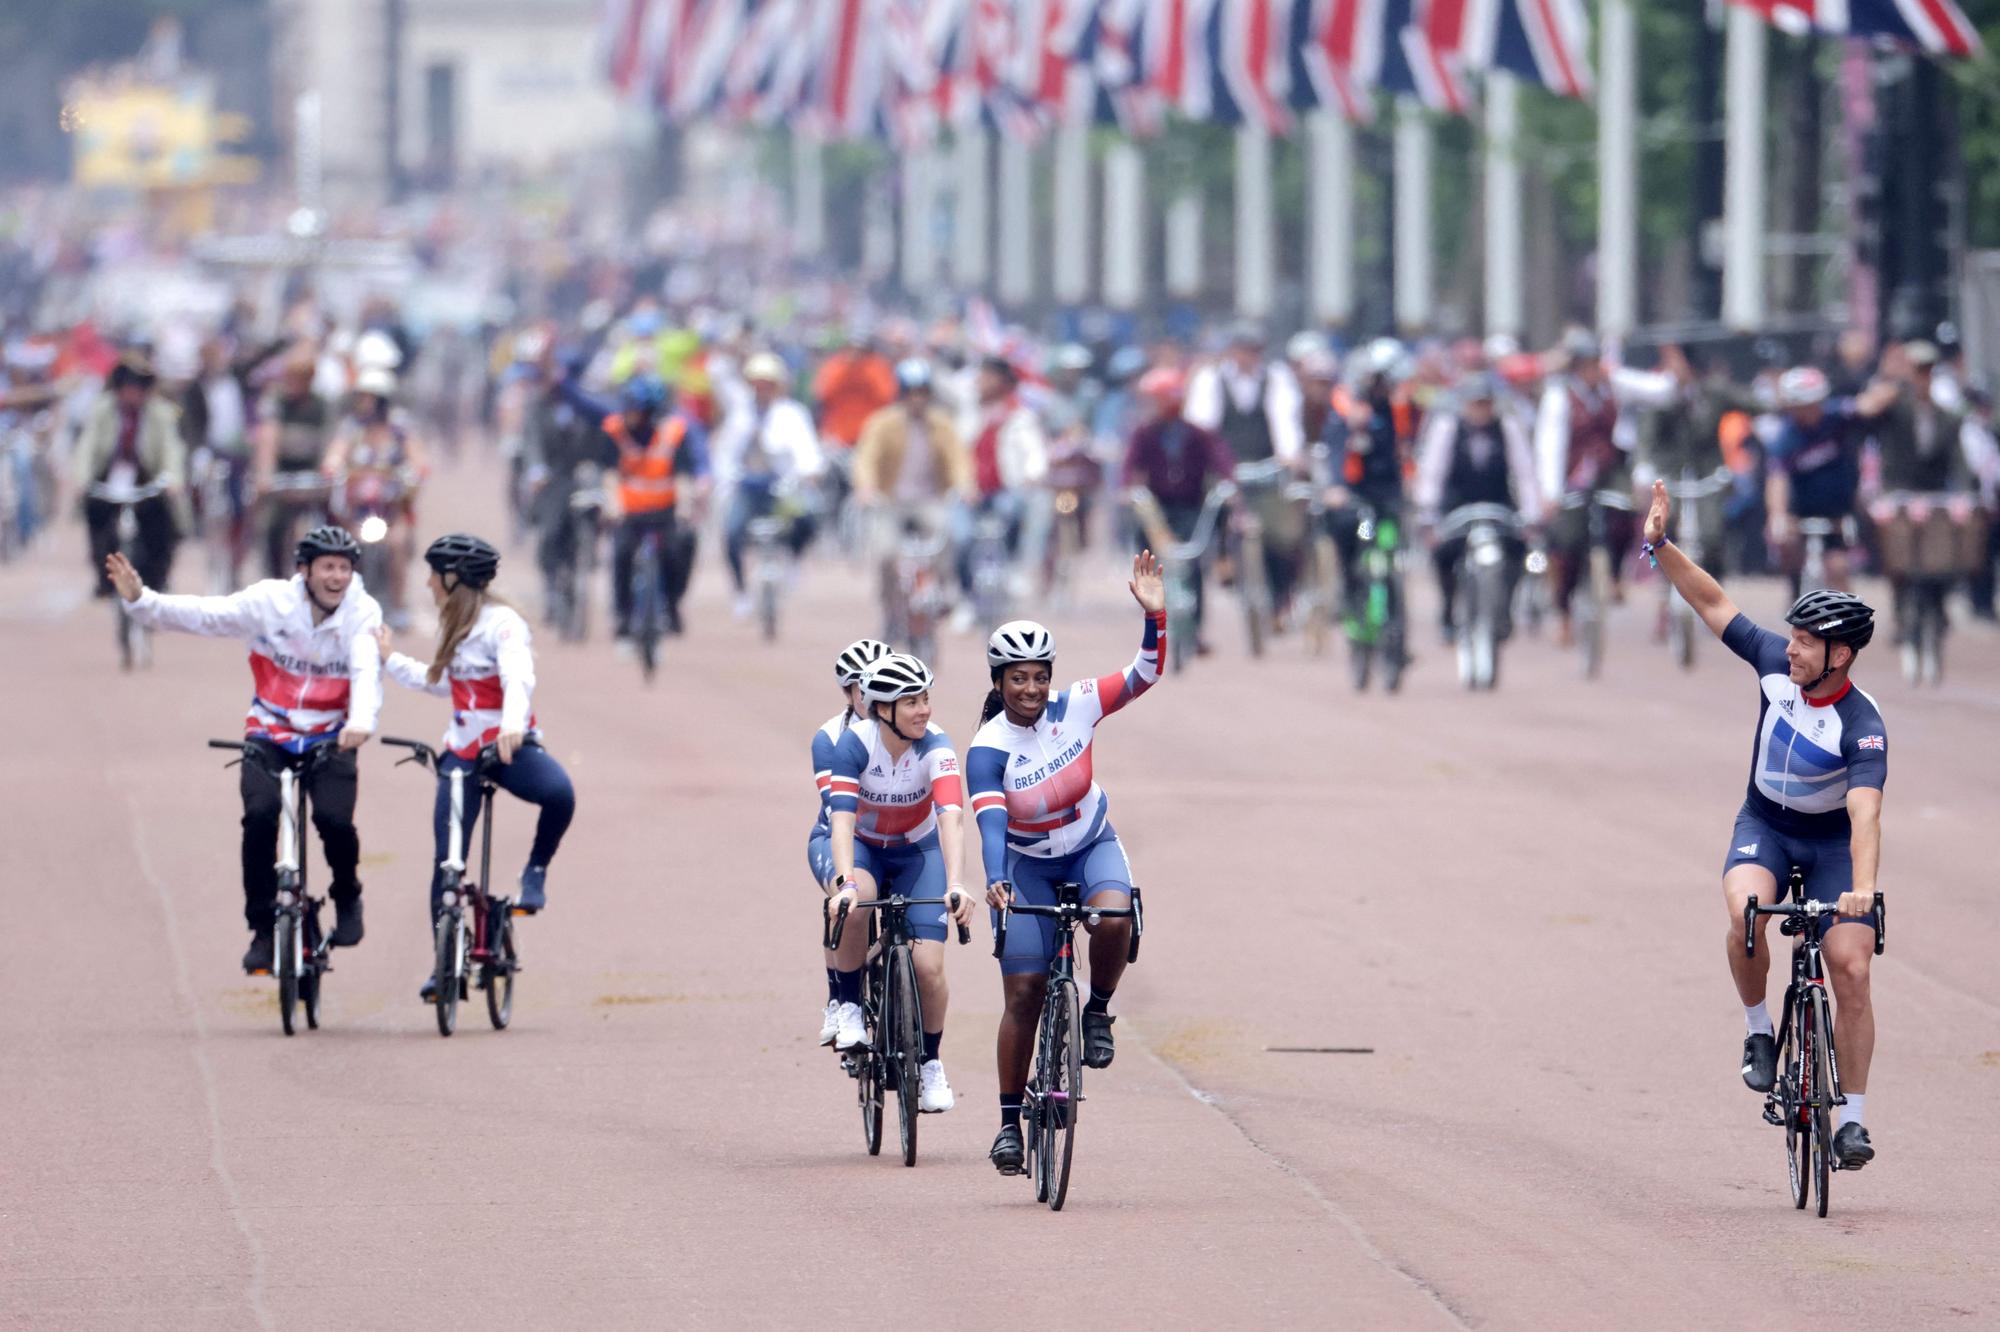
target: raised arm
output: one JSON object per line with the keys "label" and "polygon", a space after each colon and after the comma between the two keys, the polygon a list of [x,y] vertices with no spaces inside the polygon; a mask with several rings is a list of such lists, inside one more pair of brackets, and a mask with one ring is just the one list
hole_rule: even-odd
{"label": "raised arm", "polygon": [[258,583],[225,597],[164,594],[144,586],[124,555],[113,553],[107,560],[106,571],[134,619],[148,628],[188,633],[201,636],[249,639],[255,635],[261,625],[266,598]]}
{"label": "raised arm", "polygon": [[1145,612],[1140,649],[1132,664],[1122,671],[1098,677],[1092,683],[1101,715],[1106,716],[1119,710],[1158,681],[1163,673],[1166,659],[1166,620],[1164,586],[1160,561],[1152,552],[1146,551],[1134,558],[1133,575],[1128,587]]}
{"label": "raised arm", "polygon": [[1721,638],[1740,612],[1714,578],[1687,557],[1678,547],[1664,540],[1670,509],[1670,500],[1664,479],[1653,482],[1652,501],[1644,526],[1644,540],[1651,546],[1659,567],[1682,597],[1717,637]]}

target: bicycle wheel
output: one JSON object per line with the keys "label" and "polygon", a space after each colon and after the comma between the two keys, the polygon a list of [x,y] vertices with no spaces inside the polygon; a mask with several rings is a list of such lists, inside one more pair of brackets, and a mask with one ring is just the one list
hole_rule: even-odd
{"label": "bicycle wheel", "polygon": [[316,910],[306,918],[304,936],[306,960],[299,977],[299,992],[309,1029],[317,1030],[319,1026],[322,968],[320,961],[321,937]]}
{"label": "bicycle wheel", "polygon": [[1832,1035],[1832,1028],[1822,1000],[1817,1000],[1810,1006],[1819,1010],[1815,1019],[1815,1056],[1814,1093],[1812,1109],[1812,1150],[1815,1184],[1818,1191],[1816,1209],[1818,1217],[1825,1218],[1829,1206],[1832,1136],[1829,1120],[1833,1091],[1830,1069],[1829,1045]]}
{"label": "bicycle wheel", "polygon": [[1940,591],[1927,588],[1922,591],[1921,612],[1918,629],[1919,683],[1935,687],[1942,682],[1943,666],[1944,611]]}
{"label": "bicycle wheel", "polygon": [[1080,1014],[1075,983],[1065,980],[1057,987],[1043,1013],[1043,1023],[1049,1034],[1046,1049],[1049,1057],[1043,1081],[1043,1114],[1041,1118],[1040,1185],[1037,1191],[1053,1212],[1062,1209],[1067,1194],[1076,1126],[1079,1115],[1082,1075]]}
{"label": "bicycle wheel", "polygon": [[1683,669],[1690,669],[1694,666],[1695,640],[1692,628],[1692,613],[1676,594],[1675,602],[1670,609],[1668,628],[1670,649],[1673,660]]}
{"label": "bicycle wheel", "polygon": [[[874,993],[874,985],[870,983],[864,1001],[869,1037],[868,1046],[851,1057],[859,1059],[857,1083],[866,1150],[870,1156],[879,1155],[881,1149],[884,1087],[883,1035],[881,1017],[881,996]],[[871,976],[874,968],[864,969],[864,976]]]}
{"label": "bicycle wheel", "polygon": [[1253,659],[1264,655],[1270,616],[1270,598],[1261,540],[1247,536],[1240,547],[1241,572],[1241,597],[1245,613],[1248,648]]}
{"label": "bicycle wheel", "polygon": [[434,972],[436,1021],[441,1036],[448,1037],[454,1033],[459,995],[459,979],[457,973],[457,916],[455,912],[447,912],[438,918],[435,929],[435,959]]}
{"label": "bicycle wheel", "polygon": [[777,578],[767,575],[760,578],[758,611],[762,637],[765,642],[776,641],[778,627],[779,597],[779,583]]}
{"label": "bicycle wheel", "polygon": [[295,1011],[299,997],[299,971],[297,955],[298,918],[287,909],[276,918],[273,939],[273,963],[277,978],[281,1025],[285,1035],[290,1036],[295,1033]]}
{"label": "bicycle wheel", "polygon": [[887,964],[888,996],[885,1025],[887,1042],[883,1057],[894,1066],[898,1104],[899,1139],[906,1168],[916,1163],[922,1054],[921,1002],[917,991],[913,957],[907,944],[892,951]]}
{"label": "bicycle wheel", "polygon": [[1357,692],[1365,691],[1368,685],[1372,667],[1373,649],[1372,645],[1358,639],[1350,640],[1349,651],[1349,662],[1352,685]]}
{"label": "bicycle wheel", "polygon": [[511,917],[496,909],[491,916],[490,958],[485,964],[485,980],[486,1004],[491,1024],[496,1030],[504,1030],[510,1022],[517,957]]}
{"label": "bicycle wheel", "polygon": [[1783,1071],[1778,1088],[1780,1107],[1785,1132],[1789,1183],[1795,1208],[1804,1209],[1809,1197],[1810,1133],[1806,1104],[1808,1079],[1801,1035],[1795,1028],[1780,1061]]}
{"label": "bicycle wheel", "polygon": [[659,642],[662,631],[658,564],[656,555],[643,552],[634,573],[633,604],[634,635],[644,678],[650,682],[657,668]]}

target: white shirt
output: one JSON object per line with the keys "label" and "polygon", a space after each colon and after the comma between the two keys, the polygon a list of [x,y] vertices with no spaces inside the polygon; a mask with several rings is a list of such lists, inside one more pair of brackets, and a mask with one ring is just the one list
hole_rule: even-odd
{"label": "white shirt", "polygon": [[1261,380],[1263,409],[1269,427],[1274,457],[1287,462],[1296,461],[1304,452],[1302,413],[1304,396],[1289,366],[1274,361],[1246,375],[1230,360],[1225,358],[1196,369],[1188,384],[1183,415],[1191,423],[1212,431],[1220,428],[1225,414],[1224,393],[1240,413],[1255,409]]}
{"label": "white shirt", "polygon": [[[1544,390],[1537,415],[1534,439],[1540,494],[1553,498],[1564,495],[1570,437],[1571,382],[1567,376],[1559,376]],[[1613,443],[1629,454],[1637,443],[1636,424],[1622,409],[1628,407],[1661,408],[1673,404],[1679,393],[1678,381],[1670,374],[1613,367],[1608,372],[1608,391],[1615,397],[1622,411],[1613,433]]]}
{"label": "white shirt", "polygon": [[790,398],[777,398],[761,412],[752,398],[731,411],[715,434],[711,461],[719,482],[726,484],[741,480],[745,474],[770,474],[781,480],[815,477],[824,470],[825,462],[811,418],[801,404]]}

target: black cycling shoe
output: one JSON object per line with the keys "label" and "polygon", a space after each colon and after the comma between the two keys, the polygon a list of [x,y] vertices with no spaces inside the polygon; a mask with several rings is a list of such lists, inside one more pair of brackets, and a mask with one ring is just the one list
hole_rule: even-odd
{"label": "black cycling shoe", "polygon": [[1110,1066],[1115,1058],[1115,1044],[1111,1028],[1116,1018],[1105,1012],[1098,1012],[1086,1007],[1082,1015],[1084,1049],[1083,1062],[1086,1067],[1100,1069]]}
{"label": "black cycling shoe", "polygon": [[273,932],[267,928],[254,933],[252,941],[242,960],[243,969],[248,973],[270,972],[274,964]]}
{"label": "black cycling shoe", "polygon": [[1025,1156],[1025,1149],[1021,1129],[1016,1125],[1009,1124],[1001,1128],[989,1152],[989,1159],[1001,1175],[1010,1176],[1022,1173]]}
{"label": "black cycling shoe", "polygon": [[361,899],[355,898],[335,901],[336,922],[328,943],[335,947],[351,947],[359,944],[364,936],[364,930]]}
{"label": "black cycling shoe", "polygon": [[1774,1086],[1776,1071],[1776,1047],[1774,1035],[1766,1033],[1754,1033],[1746,1038],[1743,1049],[1743,1061],[1741,1071],[1745,1084],[1754,1091],[1767,1092]]}
{"label": "black cycling shoe", "polygon": [[422,1002],[429,1004],[435,1004],[437,996],[437,983],[435,973],[426,977],[420,990],[420,998]]}
{"label": "black cycling shoe", "polygon": [[1835,1132],[1832,1145],[1832,1153],[1842,1169],[1857,1170],[1866,1165],[1875,1155],[1866,1130],[1858,1121],[1841,1125]]}

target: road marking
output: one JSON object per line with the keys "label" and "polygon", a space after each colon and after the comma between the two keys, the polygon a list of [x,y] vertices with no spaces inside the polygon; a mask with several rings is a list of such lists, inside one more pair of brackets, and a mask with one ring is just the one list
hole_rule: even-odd
{"label": "road marking", "polygon": [[246,1300],[261,1329],[274,1329],[276,1325],[265,1301],[266,1256],[244,1213],[240,1191],[227,1165],[217,1087],[205,1047],[209,1032],[191,981],[169,890],[164,881],[155,873],[146,846],[142,822],[135,798],[128,793],[127,802],[134,849],[142,874],[154,888],[161,907],[168,946],[174,965],[176,987],[191,1016],[196,1031],[192,1054],[202,1085],[208,1114],[211,1145],[210,1166],[223,1188],[231,1217],[250,1251],[252,1269]]}

